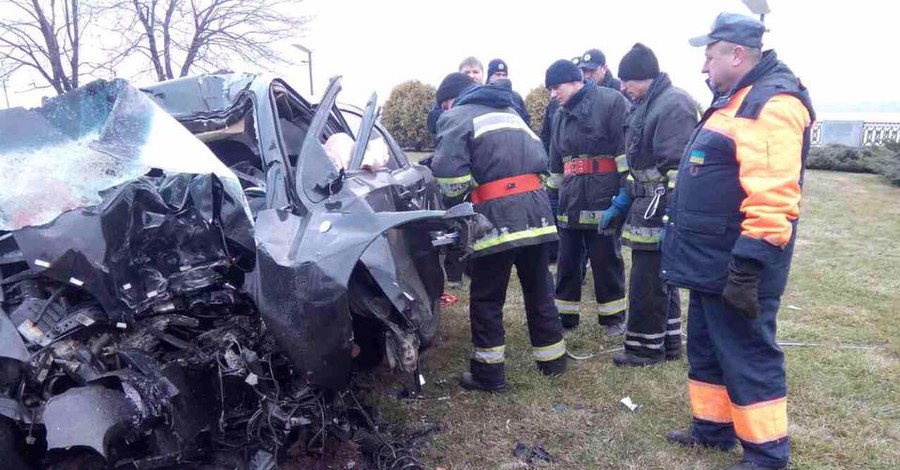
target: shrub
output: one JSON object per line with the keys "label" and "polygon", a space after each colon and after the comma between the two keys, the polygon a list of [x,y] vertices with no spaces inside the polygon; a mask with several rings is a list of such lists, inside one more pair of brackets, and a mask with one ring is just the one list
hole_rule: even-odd
{"label": "shrub", "polygon": [[427,117],[434,104],[436,89],[432,86],[415,80],[411,80],[400,84],[394,87],[383,107],[381,122],[403,149],[419,151],[433,148],[433,140],[427,129]]}
{"label": "shrub", "polygon": [[900,186],[900,142],[886,142],[883,146],[875,147],[870,147],[875,156],[873,163],[873,167],[874,171],[886,177],[891,184]]}
{"label": "shrub", "polygon": [[875,173],[885,176],[891,184],[900,186],[900,143],[890,142],[880,146],[873,146],[862,148],[854,148],[836,144],[812,147],[807,158],[807,168],[814,169],[861,173]]}
{"label": "shrub", "polygon": [[542,85],[531,90],[527,95],[525,100],[526,108],[531,117],[530,126],[535,133],[540,134],[542,128],[545,115],[545,111],[550,99],[549,91]]}
{"label": "shrub", "polygon": [[872,167],[871,154],[864,149],[859,149],[837,144],[830,144],[822,146],[816,146],[811,148],[807,158],[806,166],[810,169],[816,169],[847,172],[864,173],[871,173],[875,171]]}

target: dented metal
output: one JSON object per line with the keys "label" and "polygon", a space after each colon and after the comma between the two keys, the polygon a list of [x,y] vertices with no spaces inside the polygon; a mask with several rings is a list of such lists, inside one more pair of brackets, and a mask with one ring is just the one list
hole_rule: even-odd
{"label": "dented metal", "polygon": [[[356,115],[363,127],[350,130],[344,110],[335,105],[341,82],[336,78],[317,107],[309,104],[280,79],[230,74],[174,80],[138,91],[122,81],[98,82],[49,101],[40,109],[0,111],[0,179],[0,271],[0,449],[15,449],[17,462],[36,467],[69,462],[87,453],[109,465],[143,469],[215,463],[223,468],[240,468],[254,455],[282,456],[288,446],[305,450],[322,449],[327,436],[352,436],[355,415],[344,401],[354,370],[385,362],[407,373],[418,373],[421,351],[435,339],[444,277],[439,264],[439,247],[469,244],[481,228],[470,204],[444,211],[431,172],[409,162],[376,119],[374,96],[366,112]],[[382,139],[391,152],[387,168],[361,170],[362,150],[356,150],[347,169],[334,167],[322,144],[336,132]]]}

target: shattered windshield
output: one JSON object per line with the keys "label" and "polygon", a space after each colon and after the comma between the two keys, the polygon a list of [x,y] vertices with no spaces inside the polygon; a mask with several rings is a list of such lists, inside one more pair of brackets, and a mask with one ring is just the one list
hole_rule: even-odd
{"label": "shattered windshield", "polygon": [[19,108],[0,111],[0,196],[0,230],[17,230],[24,227],[45,224],[67,211],[101,203],[101,191],[142,176],[152,169],[175,173],[214,174],[220,176],[227,192],[240,199],[243,195],[236,177],[207,147],[141,92],[122,80],[106,81],[99,80],[65,95],[48,99],[42,107],[30,110]]}

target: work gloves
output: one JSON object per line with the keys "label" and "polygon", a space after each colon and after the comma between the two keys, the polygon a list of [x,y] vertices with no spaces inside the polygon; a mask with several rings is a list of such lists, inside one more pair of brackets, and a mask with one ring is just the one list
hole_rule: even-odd
{"label": "work gloves", "polygon": [[724,305],[728,310],[732,310],[748,320],[756,320],[760,314],[760,307],[758,294],[759,276],[762,267],[760,263],[751,259],[733,256],[728,268],[728,276],[723,294]]}
{"label": "work gloves", "polygon": [[611,206],[607,209],[601,212],[601,216],[598,225],[598,233],[605,235],[616,235],[630,209],[632,202],[630,195],[626,187],[623,186],[617,195],[613,198]]}

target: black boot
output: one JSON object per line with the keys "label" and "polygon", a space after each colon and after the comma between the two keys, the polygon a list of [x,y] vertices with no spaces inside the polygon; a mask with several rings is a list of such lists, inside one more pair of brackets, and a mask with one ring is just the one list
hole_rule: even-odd
{"label": "black boot", "polygon": [[680,343],[675,347],[671,347],[671,348],[667,346],[665,356],[665,361],[679,361],[682,357],[683,352],[682,351],[683,349]]}
{"label": "black boot", "polygon": [[460,378],[460,385],[467,390],[476,391],[483,391],[493,393],[503,393],[507,391],[507,387],[505,382],[494,384],[485,383],[478,380],[469,372],[464,372]]}
{"label": "black boot", "polygon": [[702,441],[694,436],[691,429],[687,429],[683,430],[675,430],[666,432],[665,437],[667,441],[687,447],[695,447],[699,446],[726,451],[730,450],[735,446],[735,442],[726,443],[728,442],[715,443]]}
{"label": "black boot", "polygon": [[728,467],[726,470],[783,470],[787,468],[787,466],[774,467],[758,465],[758,464],[748,461],[744,461]]}
{"label": "black boot", "polygon": [[565,329],[570,330],[577,328],[580,322],[580,315],[574,314],[561,314],[560,318],[562,325]]}
{"label": "black boot", "polygon": [[539,371],[546,376],[559,376],[566,372],[568,357],[564,355],[552,361],[536,361]]}
{"label": "black boot", "polygon": [[614,364],[618,367],[639,367],[648,366],[663,362],[663,359],[652,359],[639,356],[626,352],[615,354],[612,359]]}

